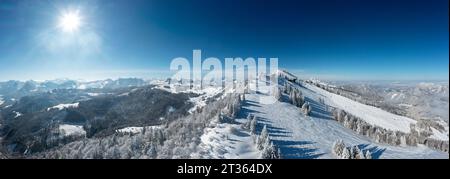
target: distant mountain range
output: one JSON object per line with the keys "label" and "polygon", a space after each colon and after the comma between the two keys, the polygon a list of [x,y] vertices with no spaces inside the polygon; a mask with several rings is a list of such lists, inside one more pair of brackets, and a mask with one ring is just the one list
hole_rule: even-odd
{"label": "distant mountain range", "polygon": [[342,95],[367,104],[368,103],[375,106],[380,107],[388,111],[411,117],[417,120],[422,119],[442,120],[449,121],[449,86],[448,82],[392,82],[378,83],[362,82],[358,83],[354,82],[341,82],[336,85]]}
{"label": "distant mountain range", "polygon": [[[231,87],[226,88],[157,80],[151,81],[133,78],[87,82],[72,80],[56,80],[40,82],[32,81],[14,81],[0,82],[0,158],[216,158],[448,158],[448,122],[444,121],[446,113],[448,119],[448,84],[434,83],[403,84],[395,83],[384,84],[356,83],[328,83],[317,80],[303,80],[285,70],[272,74],[262,74],[256,79],[247,83],[256,83],[259,88],[266,88],[267,80],[278,79],[278,84],[270,87],[269,93],[253,92],[243,84],[237,84],[235,88],[243,88],[244,94],[238,93]],[[260,102],[264,99],[272,102]]]}
{"label": "distant mountain range", "polygon": [[148,84],[145,80],[136,78],[120,78],[116,80],[111,80],[111,79],[86,82],[79,81],[66,79],[43,81],[45,82],[39,82],[31,80],[29,81],[17,81],[13,80],[4,82],[0,82],[0,94],[4,96],[17,97],[25,96],[30,94],[42,92],[46,92],[51,91],[57,89],[88,89],[92,88],[107,89],[114,89],[126,87],[137,86],[142,86]]}

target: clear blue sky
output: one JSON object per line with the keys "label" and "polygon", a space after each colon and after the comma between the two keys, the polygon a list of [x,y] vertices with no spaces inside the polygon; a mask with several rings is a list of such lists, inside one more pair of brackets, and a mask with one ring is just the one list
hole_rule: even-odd
{"label": "clear blue sky", "polygon": [[[313,76],[325,79],[354,80],[448,80],[449,68],[449,21],[448,0],[308,0],[300,1],[284,0],[278,1],[216,0],[173,0],[73,1],[32,1],[0,0],[0,81],[15,79],[25,80],[34,79],[38,80],[60,78],[88,79],[123,76],[155,76],[169,69],[170,61],[175,57],[183,56],[192,59],[192,49],[201,49],[204,57],[213,56],[221,58],[230,57],[279,57],[279,67],[291,70],[305,77]],[[78,10],[82,23],[76,33],[70,34],[61,31],[57,26],[62,13],[74,9]]]}

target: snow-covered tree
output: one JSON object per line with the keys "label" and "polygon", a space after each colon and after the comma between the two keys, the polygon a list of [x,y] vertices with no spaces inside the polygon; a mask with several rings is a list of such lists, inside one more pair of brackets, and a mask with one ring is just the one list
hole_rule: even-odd
{"label": "snow-covered tree", "polygon": [[258,138],[257,142],[257,146],[259,150],[265,149],[264,148],[264,146],[266,142],[269,138],[269,136],[266,125],[265,124],[261,132],[261,133]]}
{"label": "snow-covered tree", "polygon": [[370,151],[362,151],[357,145],[353,146],[346,146],[344,142],[340,139],[336,141],[335,141],[333,145],[332,150],[333,154],[338,158],[345,159],[371,159],[371,156]]}
{"label": "snow-covered tree", "polygon": [[291,90],[289,95],[289,99],[293,105],[297,106],[297,101],[295,100],[296,96],[295,92],[296,94],[295,90]]}
{"label": "snow-covered tree", "polygon": [[273,89],[272,94],[273,95],[275,99],[280,100],[281,100],[282,94],[281,95],[281,91],[276,85]]}
{"label": "snow-covered tree", "polygon": [[254,115],[250,123],[250,130],[251,134],[256,134],[257,121],[257,117],[255,116]]}
{"label": "snow-covered tree", "polygon": [[132,137],[132,142],[130,147],[132,151],[137,151],[141,150],[143,144],[142,137],[141,135],[137,135]]}
{"label": "snow-covered tree", "polygon": [[160,129],[156,130],[155,131],[155,135],[154,133],[155,139],[155,141],[161,145],[164,143],[165,139],[164,135],[162,131],[163,130],[158,130]]}
{"label": "snow-covered tree", "polygon": [[[120,154],[119,148],[118,146],[114,146],[109,148],[108,149],[106,152],[105,157],[107,159],[117,159],[121,157]],[[78,158],[82,158],[81,154],[79,157],[78,155]]]}
{"label": "snow-covered tree", "polygon": [[253,134],[255,134],[256,130],[256,116],[252,115],[253,114],[248,114],[248,115],[245,122],[241,124],[241,128],[245,130],[249,131]]}
{"label": "snow-covered tree", "polygon": [[309,103],[310,102],[307,102],[303,104],[301,109],[302,111],[305,115],[309,115],[312,109]]}
{"label": "snow-covered tree", "polygon": [[365,134],[365,130],[366,126],[365,128],[365,123],[362,122],[362,120],[357,120],[356,127],[356,131],[358,134],[363,135]]}
{"label": "snow-covered tree", "polygon": [[156,158],[157,156],[156,146],[152,143],[146,152],[146,155],[150,158]]}
{"label": "snow-covered tree", "polygon": [[262,150],[261,154],[261,158],[264,159],[278,159],[280,158],[279,151],[277,148],[270,139],[267,139]]}
{"label": "snow-covered tree", "polygon": [[308,105],[307,111],[307,115],[310,115],[312,110],[312,106],[310,105]]}
{"label": "snow-covered tree", "polygon": [[264,141],[265,141],[260,150],[262,150],[261,153],[261,158],[264,159],[271,159],[272,155],[273,145],[270,141],[271,140],[266,138]]}
{"label": "snow-covered tree", "polygon": [[341,159],[351,159],[351,153],[349,148],[345,147],[343,150],[341,157]]}
{"label": "snow-covered tree", "polygon": [[289,87],[290,87],[287,82],[284,82],[284,93],[288,94],[290,92]]}
{"label": "snow-covered tree", "polygon": [[368,149],[365,153],[364,158],[367,159],[372,159],[372,154]]}
{"label": "snow-covered tree", "polygon": [[340,140],[335,141],[333,145],[332,150],[335,155],[339,157],[341,156],[343,152],[346,147],[343,141],[344,140],[338,139]]}
{"label": "snow-covered tree", "polygon": [[300,90],[294,88],[290,90],[288,95],[289,99],[294,106],[301,107],[303,105],[304,101],[304,97],[302,95],[301,91],[298,91]]}
{"label": "snow-covered tree", "polygon": [[282,159],[281,149],[278,147],[277,152],[279,160],[280,159]]}
{"label": "snow-covered tree", "polygon": [[242,128],[246,130],[250,130],[251,122],[253,117],[252,114],[248,114],[247,118],[246,118],[247,120],[243,123],[241,125]]}
{"label": "snow-covered tree", "polygon": [[350,152],[351,150],[351,158],[354,159],[363,159],[365,158],[363,153],[356,144],[355,146],[351,147]]}

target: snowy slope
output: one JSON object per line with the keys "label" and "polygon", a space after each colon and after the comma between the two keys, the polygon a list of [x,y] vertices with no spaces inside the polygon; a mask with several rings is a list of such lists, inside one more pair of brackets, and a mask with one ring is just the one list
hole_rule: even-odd
{"label": "snowy slope", "polygon": [[75,125],[63,124],[59,126],[59,128],[60,132],[65,136],[82,136],[86,135],[86,132],[81,125]]}
{"label": "snowy slope", "polygon": [[[124,127],[126,128],[118,129],[115,131],[118,133],[129,133],[134,134],[141,133],[143,131],[144,127]],[[149,129],[158,129],[162,127],[163,126],[147,126],[144,128]]]}
{"label": "snowy slope", "polygon": [[78,108],[79,104],[78,101],[77,103],[67,104],[61,104],[48,108],[47,111],[49,111],[53,109],[62,110],[68,108]]}
{"label": "snowy slope", "polygon": [[224,91],[220,88],[208,87],[201,90],[187,90],[186,92],[196,93],[201,95],[197,97],[190,98],[190,100],[194,105],[195,106],[188,111],[192,113],[195,109],[196,109],[199,107],[205,107],[203,106],[207,105],[207,101],[217,95]]}
{"label": "snowy slope", "polygon": [[[332,93],[310,84],[306,83],[302,83],[302,87],[297,85],[297,88],[301,90],[308,95],[323,99],[327,105],[341,109],[343,109],[351,114],[360,118],[366,122],[372,125],[378,126],[383,128],[395,131],[399,131],[409,133],[411,124],[415,124],[418,122],[416,120],[406,117],[397,115],[383,110],[379,108],[367,105],[357,102],[345,97]],[[448,133],[449,131],[447,126],[446,131],[441,131],[431,127],[433,134],[429,137],[436,139],[444,141],[449,141]],[[449,125],[447,124],[443,124],[444,127]]]}
{"label": "snowy slope", "polygon": [[[265,124],[267,127],[274,144],[280,147],[282,154],[284,158],[334,158],[331,149],[332,145],[336,140],[341,139],[347,144],[354,145],[359,145],[361,149],[371,151],[374,158],[449,158],[448,153],[433,150],[424,146],[414,147],[398,147],[374,143],[371,139],[361,136],[346,128],[337,122],[331,119],[331,114],[325,112],[324,107],[317,103],[311,103],[313,108],[311,116],[306,116],[301,113],[300,109],[286,102],[277,102],[273,104],[261,104],[257,102],[260,94],[247,95],[247,100],[243,106],[242,113],[251,113],[259,117],[259,130]],[[309,96],[311,99],[315,96]]]}
{"label": "snowy slope", "polygon": [[354,101],[350,99],[324,90],[315,86],[309,84],[303,83],[304,86],[325,99],[325,103],[334,107],[345,110],[350,113],[362,119],[370,124],[395,131],[401,131],[406,133],[410,132],[410,125],[416,123],[416,121],[407,117],[396,115],[375,107],[367,105]]}
{"label": "snowy slope", "polygon": [[[260,93],[246,95],[246,100],[242,103],[242,108],[236,120],[238,124],[218,124],[206,129],[201,139],[198,152],[192,155],[193,158],[259,158],[261,152],[256,149],[252,136],[248,132],[241,129],[240,124],[245,122],[248,114],[252,114],[258,116],[258,133],[266,125],[274,144],[280,148],[283,158],[297,158],[304,159],[327,158],[335,158],[331,151],[333,143],[340,138],[348,145],[358,145],[360,149],[372,151],[372,158],[449,158],[448,153],[434,150],[422,145],[416,147],[408,146],[394,146],[377,143],[373,140],[358,134],[332,119],[329,107],[318,102],[319,98],[324,99],[325,104],[343,109],[364,119],[368,122],[374,125],[389,129],[409,132],[409,125],[416,122],[414,120],[393,114],[374,107],[368,106],[328,92],[311,85],[306,84],[303,86],[297,86],[312,107],[312,111],[310,116],[306,116],[301,112],[300,108],[294,106],[289,103],[286,95],[283,95],[282,100],[274,103],[260,103],[260,99],[268,96],[268,95]],[[433,130],[435,138],[448,138],[448,135],[442,134]]]}
{"label": "snowy slope", "polygon": [[249,132],[242,130],[238,124],[218,124],[214,127],[206,128],[205,133],[201,137],[201,143],[199,146],[199,151],[191,155],[192,158],[201,158],[224,159],[254,158],[259,158],[261,152],[258,150],[253,142],[253,138]]}

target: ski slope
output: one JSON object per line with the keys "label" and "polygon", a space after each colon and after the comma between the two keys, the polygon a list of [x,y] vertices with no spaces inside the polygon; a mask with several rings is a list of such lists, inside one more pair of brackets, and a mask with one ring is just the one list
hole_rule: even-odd
{"label": "ski slope", "polygon": [[[394,114],[383,110],[379,108],[363,104],[345,97],[332,93],[310,84],[302,83],[302,86],[297,85],[297,88],[313,99],[318,101],[318,98],[324,99],[325,103],[326,104],[339,109],[343,109],[351,114],[360,118],[369,124],[393,131],[400,131],[405,133],[409,133],[411,124],[415,124],[418,122],[416,120],[406,117]],[[448,133],[448,129],[445,131],[441,131],[431,127],[433,134],[431,137],[432,138],[445,141],[449,141]]]}
{"label": "ski slope", "polygon": [[324,99],[326,104],[342,109],[362,119],[372,125],[378,126],[386,129],[408,133],[410,132],[410,125],[416,123],[416,121],[407,117],[396,115],[375,107],[363,104],[342,96],[329,92],[315,86],[309,84],[303,83],[304,87],[312,90],[310,91],[316,94]]}
{"label": "ski slope", "polygon": [[[192,155],[193,158],[259,158],[260,152],[256,148],[253,142],[253,137],[246,131],[240,128],[240,124],[244,123],[249,113],[258,116],[258,122],[257,131],[260,132],[265,124],[275,145],[279,147],[283,158],[310,159],[320,159],[335,158],[331,151],[333,143],[340,138],[348,145],[358,145],[360,149],[371,151],[373,159],[381,159],[385,158],[394,159],[419,159],[426,158],[428,159],[439,158],[449,159],[449,153],[434,150],[422,145],[416,147],[408,146],[394,146],[377,143],[373,140],[358,134],[332,119],[332,115],[329,108],[325,104],[343,109],[357,116],[367,120],[371,124],[379,126],[388,129],[409,132],[409,125],[416,122],[411,119],[393,114],[374,107],[368,106],[328,92],[311,85],[306,84],[302,86],[296,86],[303,94],[312,107],[312,111],[310,116],[305,116],[298,107],[292,105],[288,102],[288,98],[284,93],[281,101],[277,101],[274,103],[260,103],[260,98],[268,98],[267,94],[259,93],[247,94],[241,110],[236,120],[238,124],[217,124],[212,127],[206,129],[201,139],[201,143],[199,146],[199,152]],[[448,140],[448,136],[442,135],[438,137]],[[324,99],[325,103],[323,104],[319,103],[319,98]]]}
{"label": "ski slope", "polygon": [[258,103],[258,98],[263,94],[252,94],[247,96],[246,101],[243,106],[242,113],[251,113],[258,116],[259,130],[261,130],[263,125],[267,125],[268,130],[275,145],[279,146],[282,152],[283,158],[299,158],[303,159],[326,158],[336,158],[331,152],[332,145],[336,140],[341,139],[348,145],[357,145],[363,150],[369,150],[373,153],[373,158],[449,158],[448,153],[438,151],[430,149],[424,146],[412,147],[406,147],[392,146],[374,143],[371,139],[357,134],[331,119],[331,114],[324,112],[324,106],[310,101],[313,109],[311,116],[306,116],[301,113],[300,109],[286,102],[277,102],[273,104],[262,104]]}

